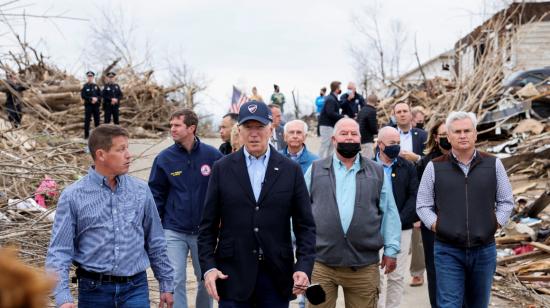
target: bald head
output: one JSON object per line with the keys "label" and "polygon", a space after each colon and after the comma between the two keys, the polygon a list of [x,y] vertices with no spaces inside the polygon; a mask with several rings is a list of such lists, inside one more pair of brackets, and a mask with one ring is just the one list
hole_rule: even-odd
{"label": "bald head", "polygon": [[356,86],[354,82],[349,82],[347,88],[349,90],[355,91],[356,90]]}
{"label": "bald head", "polygon": [[367,99],[367,103],[374,106],[378,103],[378,99],[376,95],[372,94],[371,94],[369,95],[368,95]]}
{"label": "bald head", "polygon": [[387,144],[386,140],[387,141],[391,139],[393,140],[395,139],[399,140],[400,136],[398,130],[393,127],[389,126],[384,126],[386,127],[381,128],[378,133],[378,140],[383,142]]}
{"label": "bald head", "polygon": [[335,148],[337,148],[338,143],[360,143],[360,135],[359,126],[357,122],[353,119],[347,118],[343,118],[338,121],[335,125],[333,134],[332,138],[332,142]]}
{"label": "bald head", "polygon": [[343,129],[344,128],[349,129],[353,129],[357,131],[358,134],[359,132],[359,126],[357,122],[353,119],[349,118],[343,118],[338,121],[337,122],[334,127],[333,136],[334,136],[338,135],[339,131]]}

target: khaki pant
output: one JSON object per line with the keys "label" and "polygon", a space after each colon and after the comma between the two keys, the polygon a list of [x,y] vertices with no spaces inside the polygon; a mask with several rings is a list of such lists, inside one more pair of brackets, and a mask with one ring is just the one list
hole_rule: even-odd
{"label": "khaki pant", "polygon": [[336,307],[336,302],[338,294],[338,287],[342,285],[346,308],[373,308],[377,307],[378,297],[378,289],[380,280],[378,264],[377,263],[360,268],[354,270],[348,267],[330,267],[315,261],[312,277],[312,283],[319,283],[326,293],[326,301],[319,305],[313,305],[308,302],[308,307],[331,308]]}
{"label": "khaki pant", "polygon": [[320,132],[321,142],[319,150],[319,157],[322,159],[330,156],[333,155],[334,149],[334,147],[332,141],[332,136],[334,128],[329,126],[320,126]]}
{"label": "khaki pant", "polygon": [[421,235],[420,228],[413,228],[411,243],[411,255],[410,276],[423,276],[426,268],[425,263],[424,252]]}
{"label": "khaki pant", "polygon": [[[400,251],[397,256],[397,267],[392,273],[384,274],[385,269],[380,271],[381,276],[380,285],[380,295],[378,304],[378,308],[396,308],[400,307],[405,287],[404,279],[407,272],[407,259],[411,243],[412,228],[408,230],[403,230],[401,234]],[[383,248],[380,253],[382,257]]]}

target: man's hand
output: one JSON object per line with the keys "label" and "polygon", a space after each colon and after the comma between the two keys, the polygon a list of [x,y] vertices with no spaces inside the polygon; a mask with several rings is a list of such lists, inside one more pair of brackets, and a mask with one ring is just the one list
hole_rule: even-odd
{"label": "man's hand", "polygon": [[380,265],[381,269],[385,269],[385,270],[384,274],[388,274],[392,272],[396,269],[396,258],[389,257],[384,255],[383,257]]}
{"label": "man's hand", "polygon": [[399,155],[400,156],[405,159],[409,161],[414,162],[418,161],[420,158],[421,157],[413,152],[405,150],[402,150]]}
{"label": "man's hand", "polygon": [[413,226],[415,228],[420,228],[421,227],[421,223],[422,222],[418,221],[414,223]]}
{"label": "man's hand", "polygon": [[118,103],[118,99],[114,98],[112,98],[111,101],[112,104],[114,105]]}
{"label": "man's hand", "polygon": [[304,294],[306,289],[309,285],[309,281],[308,277],[305,273],[301,271],[298,271],[293,274],[294,285],[293,292],[294,295]]}
{"label": "man's hand", "polygon": [[349,100],[347,101],[350,101],[354,99],[355,97],[355,91],[351,91],[349,94],[347,99]]}
{"label": "man's hand", "polygon": [[431,226],[431,230],[435,233],[437,228],[437,222],[436,222]]}
{"label": "man's hand", "polygon": [[214,300],[219,301],[219,297],[217,291],[216,284],[216,280],[219,279],[225,280],[229,277],[220,271],[216,269],[211,270],[213,271],[208,272],[205,278],[205,285],[208,293]]}
{"label": "man's hand", "polygon": [[98,98],[96,97],[92,97],[92,104],[95,104],[97,102]]}
{"label": "man's hand", "polygon": [[[160,294],[160,297],[159,308],[165,308],[163,307],[172,308],[173,306],[174,301],[173,298],[173,294],[168,292],[164,292]],[[165,303],[166,305],[166,306],[164,305]]]}
{"label": "man's hand", "polygon": [[78,308],[76,307],[78,306],[73,303],[65,303],[61,305],[60,308]]}

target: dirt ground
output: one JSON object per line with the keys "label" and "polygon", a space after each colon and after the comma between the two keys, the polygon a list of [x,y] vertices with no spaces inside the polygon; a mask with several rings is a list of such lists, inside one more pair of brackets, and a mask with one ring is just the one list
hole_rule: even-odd
{"label": "dirt ground", "polygon": [[[172,140],[169,138],[158,140],[131,140],[130,145],[130,150],[136,160],[132,163],[130,174],[143,179],[147,181],[149,174],[151,165],[155,157],[159,152],[172,144]],[[410,278],[408,275],[405,279],[405,286],[402,307],[426,308],[430,307],[427,288],[427,283],[420,287],[409,287]],[[197,287],[190,259],[189,258],[187,269],[187,290],[189,307],[195,307],[194,302]],[[152,303],[158,303],[158,286],[149,269],[149,277],[151,289],[151,299]],[[314,152],[318,152],[319,144],[319,138],[310,136],[306,141],[308,149]],[[219,138],[206,138],[201,141],[213,146],[218,147],[221,142]],[[508,307],[506,303],[494,297],[491,302],[491,307]],[[337,307],[345,307],[341,288]],[[297,301],[293,301],[290,306],[293,307],[298,307]],[[407,261],[410,264],[410,255]]]}

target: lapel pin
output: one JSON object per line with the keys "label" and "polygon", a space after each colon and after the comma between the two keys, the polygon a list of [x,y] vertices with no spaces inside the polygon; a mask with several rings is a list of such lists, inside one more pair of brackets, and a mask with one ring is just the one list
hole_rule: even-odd
{"label": "lapel pin", "polygon": [[397,175],[394,173],[392,173],[391,176],[394,177]]}
{"label": "lapel pin", "polygon": [[277,171],[280,169],[278,167],[274,167],[274,170]]}

